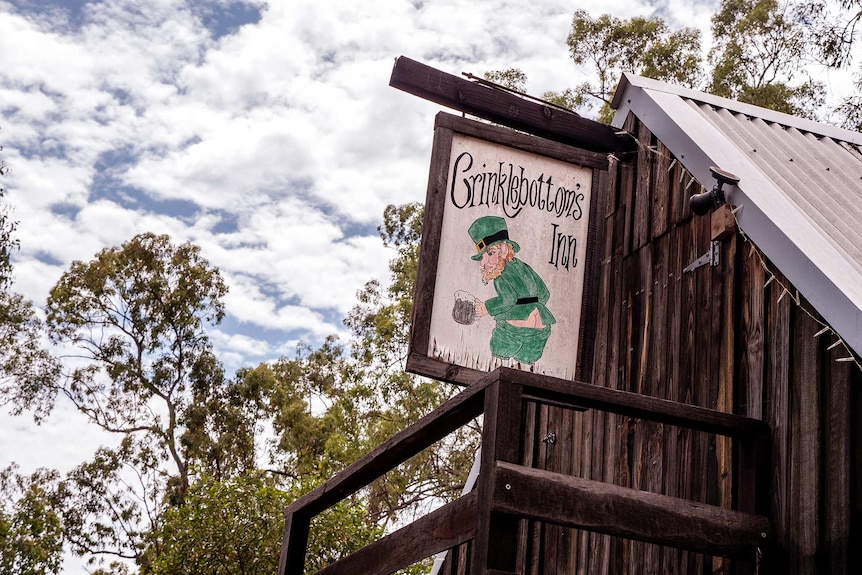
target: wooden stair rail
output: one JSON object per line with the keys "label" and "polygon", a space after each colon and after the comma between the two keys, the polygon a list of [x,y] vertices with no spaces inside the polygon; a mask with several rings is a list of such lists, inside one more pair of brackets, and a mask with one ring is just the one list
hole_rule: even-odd
{"label": "wooden stair rail", "polygon": [[[621,391],[501,367],[483,377],[424,418],[399,433],[337,475],[287,507],[278,575],[302,575],[311,519],[484,412],[481,464],[476,490],[321,570],[318,575],[365,573],[387,575],[435,553],[472,540],[471,574],[516,573],[519,522],[526,518],[717,555],[753,560],[755,551],[768,543],[770,536],[766,515],[768,502],[768,426],[764,421]],[[736,438],[740,444],[737,471],[738,511],[522,466],[523,402],[527,400],[610,412]],[[550,496],[556,503],[552,506],[546,505]]]}

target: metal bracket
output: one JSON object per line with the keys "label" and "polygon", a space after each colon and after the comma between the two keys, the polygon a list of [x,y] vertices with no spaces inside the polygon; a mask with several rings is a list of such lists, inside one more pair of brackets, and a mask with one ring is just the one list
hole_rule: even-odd
{"label": "metal bracket", "polygon": [[708,264],[712,267],[719,266],[720,242],[716,240],[711,241],[709,250],[685,268],[683,270],[684,273],[693,271],[698,268]]}

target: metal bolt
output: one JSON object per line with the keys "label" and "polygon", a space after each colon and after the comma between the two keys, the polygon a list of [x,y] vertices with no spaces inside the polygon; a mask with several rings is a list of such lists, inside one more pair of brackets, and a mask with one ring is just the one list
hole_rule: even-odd
{"label": "metal bolt", "polygon": [[[507,490],[511,490],[512,487],[511,484],[507,484],[509,483],[505,484],[505,489]],[[764,535],[765,537],[765,534]]]}

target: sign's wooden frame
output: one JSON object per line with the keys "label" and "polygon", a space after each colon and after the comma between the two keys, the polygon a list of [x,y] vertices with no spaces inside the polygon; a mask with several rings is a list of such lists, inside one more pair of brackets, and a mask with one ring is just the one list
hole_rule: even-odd
{"label": "sign's wooden frame", "polygon": [[441,112],[436,116],[435,129],[425,207],[420,257],[406,370],[421,375],[462,385],[469,385],[480,379],[484,372],[442,361],[428,355],[432,309],[438,266],[439,252],[453,135],[457,133],[553,159],[592,169],[592,183],[589,226],[585,256],[584,284],[575,379],[590,381],[597,316],[598,266],[595,255],[604,228],[599,221],[599,214],[603,214],[602,182],[607,182],[608,156],[519,132],[508,128],[467,119]]}

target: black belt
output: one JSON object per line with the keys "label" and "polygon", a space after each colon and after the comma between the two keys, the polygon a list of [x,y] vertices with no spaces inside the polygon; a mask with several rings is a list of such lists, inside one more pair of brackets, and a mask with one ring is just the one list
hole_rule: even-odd
{"label": "black belt", "polygon": [[533,303],[538,303],[539,299],[535,295],[534,297],[520,298],[516,300],[516,305],[519,305]]}

